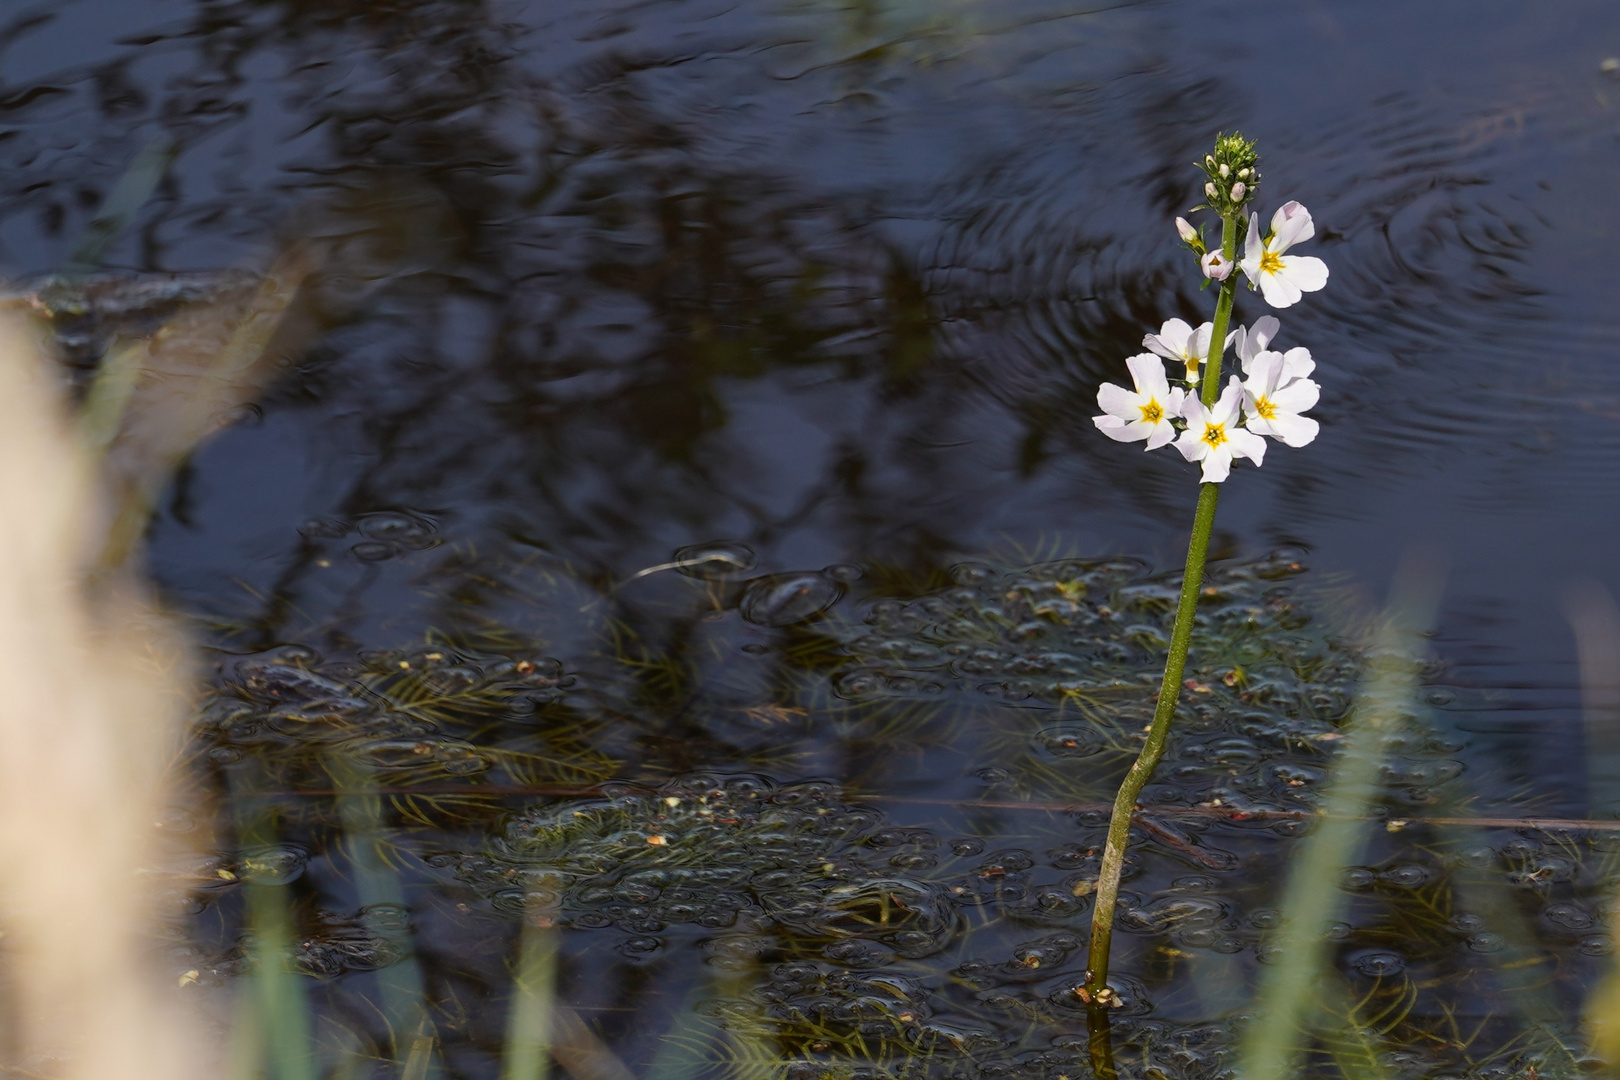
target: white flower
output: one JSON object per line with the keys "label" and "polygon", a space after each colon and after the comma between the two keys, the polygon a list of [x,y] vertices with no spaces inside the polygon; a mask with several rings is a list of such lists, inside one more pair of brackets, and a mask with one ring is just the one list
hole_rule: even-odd
{"label": "white flower", "polygon": [[1235,341],[1235,350],[1245,374],[1249,373],[1252,361],[1259,353],[1265,350],[1280,330],[1280,320],[1268,315],[1257,319],[1251,327],[1240,327],[1232,334]]}
{"label": "white flower", "polygon": [[1253,360],[1250,377],[1243,384],[1243,405],[1247,427],[1250,431],[1275,438],[1292,447],[1302,447],[1314,440],[1319,430],[1318,421],[1299,414],[1317,405],[1320,389],[1317,383],[1305,377],[1289,378],[1285,355],[1274,351],[1262,351]]}
{"label": "white flower", "polygon": [[1272,219],[1270,236],[1262,240],[1258,227],[1258,215],[1251,214],[1244,255],[1240,265],[1253,286],[1258,286],[1267,303],[1276,308],[1288,307],[1299,301],[1303,293],[1320,290],[1328,279],[1328,269],[1321,260],[1313,257],[1287,256],[1283,253],[1294,244],[1314,236],[1314,226],[1309,212],[1298,201],[1290,201],[1277,210]]}
{"label": "white flower", "polygon": [[[1196,386],[1200,364],[1208,357],[1213,329],[1213,322],[1206,322],[1195,330],[1183,320],[1171,319],[1164,323],[1158,335],[1148,334],[1143,339],[1143,346],[1164,358],[1183,364],[1186,369],[1186,381]],[[1229,334],[1227,344],[1233,339]]]}
{"label": "white flower", "polygon": [[1111,383],[1103,383],[1096,398],[1105,415],[1092,417],[1097,428],[1114,440],[1124,442],[1146,440],[1145,450],[1153,450],[1170,442],[1176,434],[1169,420],[1180,415],[1186,391],[1168,386],[1162,360],[1151,354],[1145,353],[1128,358],[1127,363],[1137,389],[1133,392]]}
{"label": "white flower", "polygon": [[1200,259],[1200,263],[1204,277],[1220,282],[1229,277],[1232,270],[1232,263],[1228,261],[1219,249],[1211,249]]}
{"label": "white flower", "polygon": [[1203,462],[1202,481],[1208,483],[1222,483],[1229,474],[1233,456],[1244,456],[1260,466],[1265,452],[1265,440],[1237,425],[1239,407],[1243,399],[1243,387],[1234,375],[1213,408],[1206,410],[1197,397],[1190,397],[1184,402],[1183,413],[1188,426],[1174,444],[1187,460]]}
{"label": "white flower", "polygon": [[[1245,375],[1252,373],[1252,364],[1256,357],[1265,351],[1280,329],[1280,321],[1271,316],[1262,316],[1249,328],[1240,327],[1231,335],[1235,341],[1235,350]],[[1283,368],[1279,385],[1310,376],[1314,370],[1315,365],[1308,349],[1297,347],[1283,352]]]}

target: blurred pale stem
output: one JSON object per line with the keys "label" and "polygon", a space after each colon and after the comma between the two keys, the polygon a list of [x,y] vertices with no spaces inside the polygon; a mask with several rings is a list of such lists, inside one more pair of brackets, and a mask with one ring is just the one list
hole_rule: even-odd
{"label": "blurred pale stem", "polygon": [[[1090,1005],[1107,1005],[1106,989],[1113,925],[1129,830],[1137,799],[1163,755],[1169,728],[1179,697],[1218,499],[1220,484],[1203,483],[1200,490],[1167,661],[1152,723],[1142,750],[1123,781],[1114,803],[1096,890],[1088,969],[1082,993]],[[1231,314],[1237,277],[1234,273],[1220,287],[1209,354],[1200,376],[1204,404],[1212,406],[1218,396],[1225,339]],[[1238,223],[1234,217],[1223,219],[1222,251],[1229,260],[1235,257]]]}
{"label": "blurred pale stem", "polygon": [[0,716],[0,816],[0,909],[6,946],[7,1044],[14,1060],[52,1061],[56,1080],[178,1080],[199,1074],[196,1043],[166,995],[152,993],[150,934],[170,880],[152,870],[176,854],[154,826],[168,800],[162,775],[178,744],[188,657],[177,634],[128,576],[109,577],[97,591],[85,588],[85,571],[98,544],[90,461],[71,434],[56,372],[48,370],[37,339],[19,322],[3,320],[0,327],[0,496],[9,516],[0,537]]}

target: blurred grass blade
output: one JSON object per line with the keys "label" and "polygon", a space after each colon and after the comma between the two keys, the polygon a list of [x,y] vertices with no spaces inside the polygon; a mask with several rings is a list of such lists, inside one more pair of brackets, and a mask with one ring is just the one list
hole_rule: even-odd
{"label": "blurred grass blade", "polygon": [[1379,770],[1414,698],[1424,632],[1431,623],[1439,601],[1441,571],[1426,561],[1409,557],[1397,576],[1393,597],[1368,652],[1368,667],[1359,702],[1347,725],[1346,739],[1323,799],[1318,825],[1303,841],[1280,906],[1288,917],[1277,937],[1279,960],[1265,969],[1255,1008],[1257,1019],[1242,1039],[1237,1075],[1249,1080],[1282,1080],[1293,1075],[1301,1032],[1311,1028],[1323,1003],[1318,998],[1318,984],[1329,957],[1325,934],[1345,906],[1338,883],[1341,871],[1353,862],[1364,843],[1366,816],[1379,790]]}
{"label": "blurred grass blade", "polygon": [[538,925],[544,916],[532,913],[526,915],[520,939],[519,962],[513,986],[501,1080],[547,1080],[552,1037],[552,1018],[555,1012],[556,932],[555,927]]}
{"label": "blurred grass blade", "polygon": [[124,231],[152,194],[178,153],[178,143],[166,134],[148,143],[136,156],[103,202],[70,256],[66,268],[70,272],[85,272],[99,267],[107,249]]}
{"label": "blurred grass blade", "polygon": [[[432,1080],[442,1073],[437,1054],[438,1039],[428,1011],[424,983],[408,928],[393,930],[386,919],[372,927],[372,932],[389,938],[401,958],[376,972],[381,1009],[391,1029],[395,1054],[402,1064],[402,1080]],[[379,849],[385,827],[378,795],[368,793],[369,771],[339,753],[331,760],[331,771],[339,791],[338,808],[347,839],[361,911],[374,910],[384,906],[409,912],[396,872],[387,866]]]}
{"label": "blurred grass blade", "polygon": [[[295,947],[292,920],[283,886],[248,884],[247,889],[249,922],[252,938],[252,964],[251,989],[257,1008],[257,1021],[272,1080],[317,1080],[309,1014],[300,975],[290,966]],[[247,1077],[257,1076],[256,1068]]]}

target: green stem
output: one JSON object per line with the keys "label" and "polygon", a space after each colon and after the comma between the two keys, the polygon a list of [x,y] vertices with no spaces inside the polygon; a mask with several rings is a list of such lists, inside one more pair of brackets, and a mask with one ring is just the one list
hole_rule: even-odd
{"label": "green stem", "polygon": [[[1123,781],[1114,803],[1096,889],[1088,969],[1080,996],[1095,1008],[1113,1004],[1113,992],[1106,987],[1114,917],[1129,831],[1138,796],[1161,760],[1180,692],[1219,493],[1219,484],[1203,483],[1200,492],[1185,565],[1183,581],[1161,687],[1145,744]],[[1229,324],[1236,282],[1235,273],[1221,284],[1209,353],[1201,374],[1202,401],[1211,406],[1218,395],[1225,335]],[[1222,248],[1229,262],[1236,253],[1237,219],[1226,218],[1223,227]]]}

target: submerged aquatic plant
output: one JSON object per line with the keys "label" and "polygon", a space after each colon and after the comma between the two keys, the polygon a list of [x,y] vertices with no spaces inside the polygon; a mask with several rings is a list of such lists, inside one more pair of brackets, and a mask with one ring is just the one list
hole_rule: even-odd
{"label": "submerged aquatic plant", "polygon": [[[1272,217],[1270,231],[1262,238],[1256,213],[1244,214],[1261,184],[1255,143],[1236,132],[1218,135],[1213,151],[1203,159],[1205,206],[1222,219],[1220,246],[1207,250],[1199,232],[1181,217],[1175,221],[1179,236],[1200,261],[1202,275],[1220,284],[1213,321],[1194,330],[1176,319],[1143,341],[1152,352],[1130,358],[1135,393],[1105,382],[1098,392],[1097,428],[1116,441],[1144,441],[1150,450],[1172,442],[1187,460],[1202,463],[1202,482],[1167,659],[1151,726],[1140,754],[1121,785],[1114,806],[1097,885],[1088,971],[1080,994],[1089,1005],[1109,1006],[1117,1000],[1107,981],[1113,923],[1129,830],[1137,798],[1164,753],[1169,724],[1177,706],[1221,483],[1228,479],[1235,456],[1263,463],[1266,435],[1294,448],[1310,443],[1317,433],[1317,422],[1300,414],[1317,404],[1320,389],[1309,377],[1315,365],[1304,348],[1281,353],[1267,349],[1280,326],[1269,316],[1227,335],[1238,278],[1232,271],[1241,238],[1246,246],[1238,268],[1272,307],[1286,307],[1325,285],[1329,272],[1320,259],[1283,254],[1315,233],[1310,213],[1297,201],[1286,202]],[[1247,381],[1234,376],[1223,389],[1220,370],[1226,347],[1236,341]],[[1158,356],[1185,366],[1185,387],[1171,387]]]}

